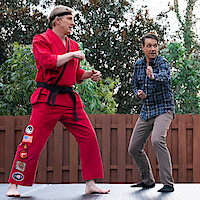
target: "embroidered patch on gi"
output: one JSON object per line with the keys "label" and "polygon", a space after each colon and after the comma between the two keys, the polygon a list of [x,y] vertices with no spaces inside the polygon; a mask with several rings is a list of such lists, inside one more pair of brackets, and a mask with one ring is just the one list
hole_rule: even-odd
{"label": "embroidered patch on gi", "polygon": [[15,169],[23,172],[25,171],[26,163],[19,161],[17,161],[16,164]]}
{"label": "embroidered patch on gi", "polygon": [[27,149],[27,144],[24,144],[24,149]]}
{"label": "embroidered patch on gi", "polygon": [[34,129],[35,128],[31,125],[28,125],[25,130],[25,133],[29,134],[29,135],[33,133]]}
{"label": "embroidered patch on gi", "polygon": [[24,179],[24,175],[23,174],[19,172],[16,172],[12,174],[12,178],[17,181],[22,181]]}
{"label": "embroidered patch on gi", "polygon": [[21,150],[19,153],[20,158],[23,159],[27,158],[28,156],[28,152],[25,150]]}
{"label": "embroidered patch on gi", "polygon": [[32,143],[33,136],[24,135],[22,142]]}

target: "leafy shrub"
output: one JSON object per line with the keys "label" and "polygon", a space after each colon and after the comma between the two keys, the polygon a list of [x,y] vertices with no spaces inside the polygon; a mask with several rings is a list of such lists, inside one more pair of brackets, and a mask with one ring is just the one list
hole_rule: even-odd
{"label": "leafy shrub", "polygon": [[176,108],[176,113],[179,114],[200,114],[200,60],[193,54],[192,53],[188,55],[186,50],[182,43],[178,43],[174,42],[169,44],[168,44],[166,48],[162,50],[162,55],[166,58],[167,58],[171,66],[172,70],[172,85],[174,93],[175,102]]}
{"label": "leafy shrub", "polygon": [[[31,113],[32,107],[30,102],[30,98],[36,87],[35,77],[37,70],[35,66],[35,63],[31,45],[19,45],[18,43],[14,43],[13,48],[13,52],[12,57],[7,60],[4,64],[0,66],[0,115],[30,115]],[[116,102],[113,97],[113,90],[115,86],[118,82],[118,80],[114,81],[110,78],[102,79],[97,84],[89,79],[80,84],[75,86],[82,99],[86,106],[86,113],[115,113]],[[87,70],[92,68],[89,65],[86,61],[82,61],[83,67]]]}

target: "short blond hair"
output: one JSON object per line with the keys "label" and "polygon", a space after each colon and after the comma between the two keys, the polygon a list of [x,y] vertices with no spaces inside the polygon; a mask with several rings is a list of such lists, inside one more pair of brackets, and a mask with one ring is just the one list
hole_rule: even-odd
{"label": "short blond hair", "polygon": [[[75,10],[69,7],[61,5],[57,5],[59,6],[55,6],[51,12],[48,19],[49,27],[50,28],[52,28],[54,25],[55,21],[55,17],[60,14],[64,13],[68,13],[72,15],[73,16],[75,16],[76,15]],[[60,17],[62,16],[57,16]]]}

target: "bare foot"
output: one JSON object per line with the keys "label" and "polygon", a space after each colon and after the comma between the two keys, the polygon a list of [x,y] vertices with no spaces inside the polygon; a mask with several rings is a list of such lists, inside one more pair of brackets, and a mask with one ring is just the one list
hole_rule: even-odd
{"label": "bare foot", "polygon": [[102,194],[106,194],[111,191],[109,190],[104,190],[100,188],[97,186],[96,185],[94,180],[90,180],[86,181],[86,186],[85,193],[88,194],[97,193]]}
{"label": "bare foot", "polygon": [[6,195],[6,196],[11,197],[20,197],[20,194],[17,190],[17,185],[16,184],[12,184],[10,183],[8,187],[8,191]]}

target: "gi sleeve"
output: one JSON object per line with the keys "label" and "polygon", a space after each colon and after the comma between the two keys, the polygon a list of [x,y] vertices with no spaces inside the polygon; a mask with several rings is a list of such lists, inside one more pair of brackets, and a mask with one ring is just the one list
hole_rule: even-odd
{"label": "gi sleeve", "polygon": [[45,40],[45,38],[40,35],[35,35],[33,39],[33,53],[37,64],[38,62],[44,69],[48,69],[55,70],[57,69],[57,55],[52,53],[51,49],[51,45]]}
{"label": "gi sleeve", "polygon": [[76,80],[78,84],[82,83],[84,81],[82,80],[81,79],[82,75],[84,74],[85,70],[81,69],[81,65],[80,62],[79,62],[76,74]]}

